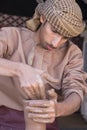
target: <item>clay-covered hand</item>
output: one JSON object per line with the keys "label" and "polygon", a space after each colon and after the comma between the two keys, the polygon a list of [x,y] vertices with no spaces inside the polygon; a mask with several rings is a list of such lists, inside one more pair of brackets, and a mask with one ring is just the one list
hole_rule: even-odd
{"label": "clay-covered hand", "polygon": [[45,89],[41,76],[41,74],[44,72],[38,69],[33,68],[30,66],[26,65],[22,64],[24,65],[21,64],[20,66],[19,73],[18,77],[20,84],[21,87],[23,92],[27,95],[27,99],[45,99],[46,97],[45,93]]}
{"label": "clay-covered hand", "polygon": [[51,123],[55,120],[56,114],[56,103],[58,103],[52,100],[32,100],[27,102],[28,105],[26,105],[25,109],[27,113],[28,118],[33,120],[34,121],[38,122],[39,123]]}

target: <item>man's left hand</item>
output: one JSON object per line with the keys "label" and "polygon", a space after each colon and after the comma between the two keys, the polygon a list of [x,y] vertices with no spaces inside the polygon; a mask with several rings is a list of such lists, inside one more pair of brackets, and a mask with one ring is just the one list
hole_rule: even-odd
{"label": "man's left hand", "polygon": [[26,106],[25,108],[27,113],[28,118],[29,118],[36,122],[43,123],[51,123],[55,120],[56,114],[56,102],[52,100],[32,100],[30,101],[25,101],[27,105]]}

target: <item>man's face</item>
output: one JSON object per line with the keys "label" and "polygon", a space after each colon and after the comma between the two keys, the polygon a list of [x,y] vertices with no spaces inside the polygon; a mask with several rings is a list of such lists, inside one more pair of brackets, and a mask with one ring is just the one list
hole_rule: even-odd
{"label": "man's face", "polygon": [[39,42],[43,48],[50,50],[52,50],[59,47],[67,41],[67,39],[56,32],[48,22],[47,21],[43,23],[42,24],[39,31]]}

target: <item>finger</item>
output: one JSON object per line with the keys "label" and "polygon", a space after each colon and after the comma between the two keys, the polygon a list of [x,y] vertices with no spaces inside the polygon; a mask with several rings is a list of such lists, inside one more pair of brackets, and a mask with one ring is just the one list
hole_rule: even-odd
{"label": "finger", "polygon": [[[38,85],[36,86],[36,84],[31,84],[31,85],[29,85],[29,86],[25,87],[27,92],[28,91],[30,94],[32,98],[32,99],[38,99],[39,98],[39,94],[36,94],[36,92],[35,89],[38,90]],[[35,89],[34,89],[35,88]]]}
{"label": "finger", "polygon": [[55,112],[53,108],[49,107],[51,108],[44,108],[34,107],[26,106],[26,108],[25,108],[27,112],[32,113],[39,113],[43,114],[48,113],[54,113]]}
{"label": "finger", "polygon": [[35,99],[34,95],[30,92],[28,88],[24,87],[23,88],[24,92],[28,95],[28,99]]}
{"label": "finger", "polygon": [[31,85],[32,88],[31,89],[27,88],[27,89],[30,94],[32,98],[30,99],[36,100],[34,99],[38,99],[36,93],[34,91],[32,86]]}
{"label": "finger", "polygon": [[54,89],[51,89],[47,91],[48,96],[50,100],[58,101],[57,100],[57,94]]}
{"label": "finger", "polygon": [[37,76],[39,86],[39,90],[41,98],[42,99],[46,99],[46,95],[44,83],[43,82],[39,76]]}
{"label": "finger", "polygon": [[52,118],[46,119],[35,119],[37,118],[33,119],[33,121],[40,123],[53,123],[55,119],[55,118],[50,119]]}
{"label": "finger", "polygon": [[36,99],[40,99],[40,95],[39,86],[37,82],[31,85],[34,86],[32,88],[36,97]]}
{"label": "finger", "polygon": [[55,114],[53,113],[40,114],[36,113],[28,113],[28,118],[36,119],[34,118],[38,119],[42,119],[55,118]]}
{"label": "finger", "polygon": [[26,102],[30,105],[28,106],[36,107],[40,107],[44,108],[45,107],[49,107],[50,105],[50,101],[48,100],[29,100],[27,101],[26,99]]}

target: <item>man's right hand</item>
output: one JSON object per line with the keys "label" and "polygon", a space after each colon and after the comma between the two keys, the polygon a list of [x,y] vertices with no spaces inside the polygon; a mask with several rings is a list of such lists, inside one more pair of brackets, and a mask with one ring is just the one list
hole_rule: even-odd
{"label": "man's right hand", "polygon": [[28,97],[28,99],[45,99],[46,97],[45,91],[45,87],[43,82],[41,78],[41,76],[43,72],[42,70],[37,69],[30,67],[32,66],[24,65],[25,64],[22,65],[21,63],[20,67],[20,71],[18,76],[20,84],[21,87],[24,92]]}

